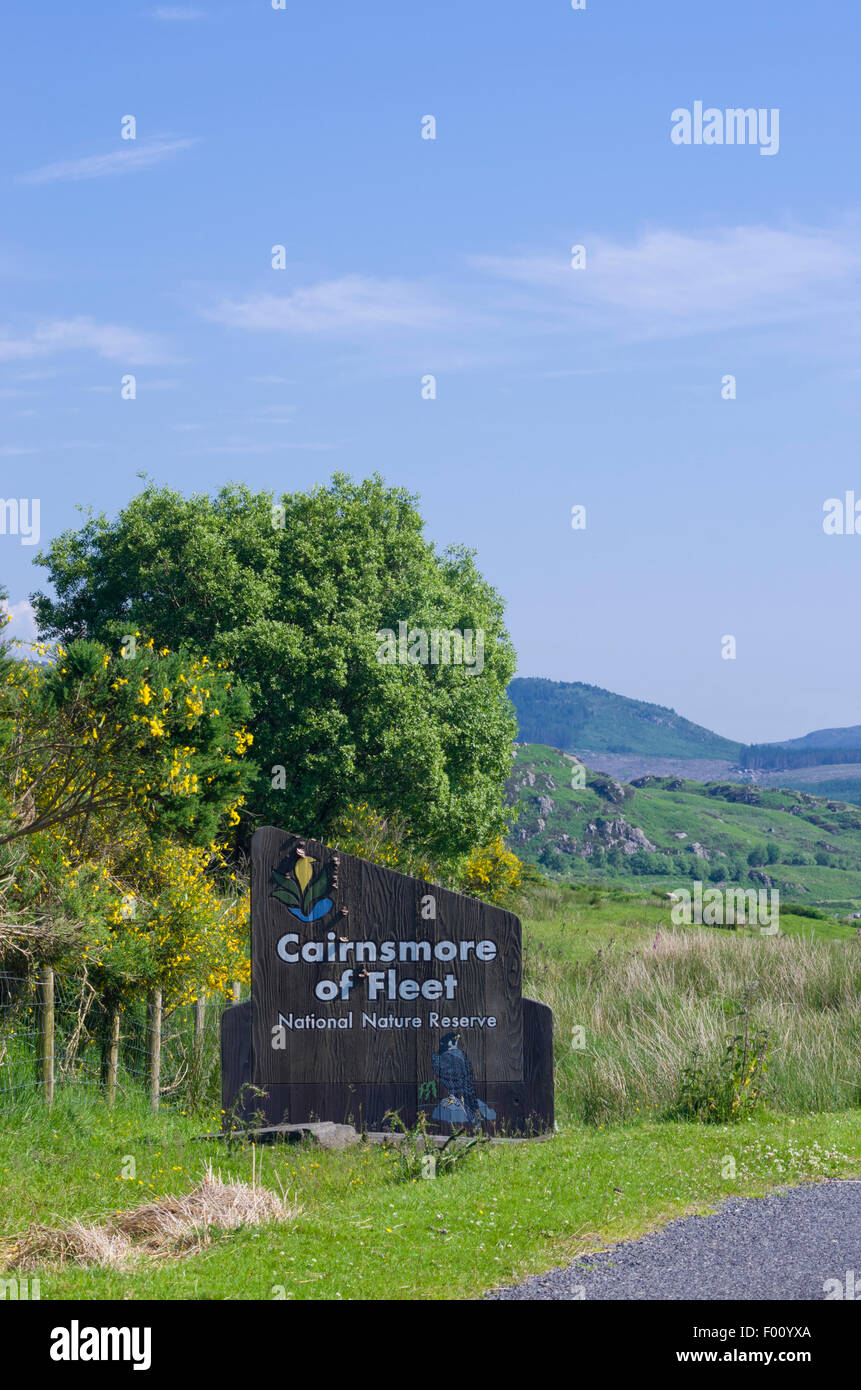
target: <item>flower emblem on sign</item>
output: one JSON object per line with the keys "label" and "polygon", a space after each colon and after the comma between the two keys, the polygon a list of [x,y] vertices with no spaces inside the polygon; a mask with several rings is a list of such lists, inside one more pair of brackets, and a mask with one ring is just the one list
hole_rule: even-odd
{"label": "flower emblem on sign", "polygon": [[333,895],[337,880],[337,863],[331,860],[316,870],[317,860],[300,849],[296,851],[292,867],[282,865],[272,872],[272,880],[276,885],[271,895],[285,905],[294,917],[306,923],[319,922],[334,908]]}

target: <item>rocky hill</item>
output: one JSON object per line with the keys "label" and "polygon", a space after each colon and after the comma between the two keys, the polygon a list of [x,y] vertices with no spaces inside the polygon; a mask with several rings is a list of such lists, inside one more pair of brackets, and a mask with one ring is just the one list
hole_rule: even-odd
{"label": "rocky hill", "polygon": [[508,841],[522,859],[567,880],[649,881],[650,886],[678,887],[693,879],[720,884],[779,888],[783,897],[848,913],[861,904],[861,808],[841,801],[819,798],[802,791],[720,781],[701,783],[686,778],[645,776],[627,784],[602,767],[586,769],[571,755],[549,746],[519,743],[508,789],[509,800],[517,809]]}
{"label": "rocky hill", "polygon": [[516,709],[522,741],[552,746],[577,755],[589,766],[600,765],[622,782],[647,776],[684,777],[700,781],[733,781],[794,788],[861,804],[861,726],[819,730],[796,739],[753,745],[737,743],[679,716],[673,709],[625,697],[595,686],[536,678],[515,678],[508,690]]}

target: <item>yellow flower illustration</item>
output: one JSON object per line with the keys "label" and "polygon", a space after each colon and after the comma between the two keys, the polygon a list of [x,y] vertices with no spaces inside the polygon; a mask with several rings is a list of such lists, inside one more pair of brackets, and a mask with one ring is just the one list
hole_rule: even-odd
{"label": "yellow flower illustration", "polygon": [[316,861],[313,857],[307,856],[298,860],[294,868],[295,877],[298,882],[304,895],[308,883],[313,875],[313,866]]}

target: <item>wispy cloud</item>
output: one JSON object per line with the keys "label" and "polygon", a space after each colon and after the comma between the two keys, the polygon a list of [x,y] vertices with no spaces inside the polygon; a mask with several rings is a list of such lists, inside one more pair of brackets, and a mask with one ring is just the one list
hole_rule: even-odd
{"label": "wispy cloud", "polygon": [[230,440],[223,443],[203,445],[183,451],[186,456],[212,454],[266,455],[283,451],[330,452],[344,447],[341,443],[315,442],[276,442],[266,443],[235,440]]}
{"label": "wispy cloud", "polygon": [[295,425],[296,406],[288,403],[266,405],[250,411],[247,418],[256,423],[271,425]]}
{"label": "wispy cloud", "polygon": [[63,181],[75,181],[99,178],[131,173],[151,168],[197,144],[197,138],[168,139],[147,142],[127,141],[119,148],[111,152],[58,162],[43,166],[18,176],[18,182],[34,185]]}
{"label": "wispy cloud", "polygon": [[856,234],[753,226],[726,228],[702,236],[669,230],[651,230],[629,245],[599,237],[582,239],[587,249],[587,268],[574,271],[564,255],[480,256],[472,263],[497,278],[529,288],[535,297],[521,308],[589,325],[619,330],[633,337],[657,337],[782,322],[843,305],[850,286],[857,295],[861,270],[861,242]]}
{"label": "wispy cloud", "polygon": [[87,317],[79,317],[69,320],[54,320],[43,323],[30,333],[15,336],[0,327],[0,360],[26,359],[66,351],[92,351],[107,359],[121,362],[130,366],[164,364],[175,361],[159,338],[155,335],[118,325],[98,323]]}
{"label": "wispy cloud", "polygon": [[347,336],[383,329],[437,327],[449,320],[449,310],[419,286],[406,282],[351,275],[297,289],[287,295],[259,294],[238,300],[224,300],[217,306],[204,312],[205,319],[250,331],[302,335]]}
{"label": "wispy cloud", "polygon": [[170,22],[185,22],[198,20],[206,17],[204,11],[189,6],[175,5],[159,5],[149,12],[155,20]]}
{"label": "wispy cloud", "polygon": [[82,449],[91,450],[104,448],[108,447],[105,442],[88,440],[73,440],[67,441],[63,440],[49,447],[61,451],[73,449]]}
{"label": "wispy cloud", "polygon": [[[836,334],[851,335],[861,300],[861,228],[850,222],[840,227],[728,226],[697,233],[667,227],[650,229],[626,242],[597,234],[580,236],[587,249],[587,269],[572,269],[566,244],[549,254],[485,255],[470,258],[468,277],[461,268],[443,283],[352,274],[299,287],[282,294],[262,292],[226,297],[200,311],[205,319],[246,332],[361,344],[362,362],[394,371],[462,370],[533,360],[543,341],[563,333],[589,334],[594,345],[633,344],[741,329],[780,330],[784,347],[794,350],[798,336],[807,336],[812,326],[827,320],[819,346],[834,342]],[[595,370],[602,364],[594,360],[556,364],[556,370]]]}
{"label": "wispy cloud", "polygon": [[36,637],[35,611],[30,603],[26,599],[10,605],[4,600],[0,600],[0,613],[11,616],[12,621],[1,629],[3,638],[7,640],[11,639],[16,640],[29,641]]}
{"label": "wispy cloud", "polygon": [[43,448],[8,445],[0,446],[0,457],[14,457],[39,454],[46,449],[53,452],[80,449],[94,450],[108,447],[104,442],[88,440],[64,440],[48,443]]}
{"label": "wispy cloud", "polygon": [[[154,392],[169,391],[177,389],[183,384],[179,379],[152,379],[137,377],[136,384],[138,392]],[[93,394],[113,394],[116,390],[116,384],[99,383],[85,386],[81,390]]]}

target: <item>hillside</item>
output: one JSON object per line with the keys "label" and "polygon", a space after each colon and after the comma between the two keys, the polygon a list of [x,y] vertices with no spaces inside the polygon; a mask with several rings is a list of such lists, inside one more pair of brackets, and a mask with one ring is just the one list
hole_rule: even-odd
{"label": "hillside", "polygon": [[861,763],[847,764],[836,767],[813,767],[787,774],[770,774],[758,780],[758,785],[773,786],[781,785],[804,791],[814,796],[857,804],[861,804]]}
{"label": "hillside", "polygon": [[603,689],[578,682],[558,682],[541,678],[515,678],[507,690],[517,712],[521,739],[525,742],[541,743],[569,751],[581,750],[671,758],[726,759],[737,765],[741,746],[683,718],[672,709],[622,696]]}
{"label": "hillside", "polygon": [[784,901],[795,900],[845,915],[861,904],[861,809],[841,802],[820,799],[801,791],[720,782],[700,783],[681,778],[644,777],[633,786],[589,770],[584,788],[571,787],[575,760],[556,748],[520,743],[508,789],[509,800],[520,807],[509,840],[522,859],[568,881],[615,881],[674,889],[695,881],[778,888]]}
{"label": "hillside", "polygon": [[861,749],[861,725],[840,728],[833,728],[814,731],[802,737],[780,741],[779,746],[789,749]]}
{"label": "hillside", "polygon": [[645,776],[685,777],[700,781],[734,781],[772,787],[786,787],[861,804],[861,726],[817,730],[796,739],[751,745],[738,744],[680,716],[672,709],[633,699],[578,682],[566,683],[540,678],[516,678],[508,688],[517,713],[521,740],[573,752],[589,766],[599,765],[619,781],[635,781]]}

